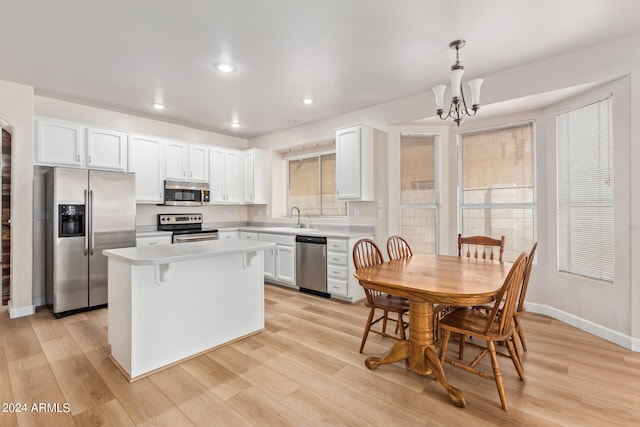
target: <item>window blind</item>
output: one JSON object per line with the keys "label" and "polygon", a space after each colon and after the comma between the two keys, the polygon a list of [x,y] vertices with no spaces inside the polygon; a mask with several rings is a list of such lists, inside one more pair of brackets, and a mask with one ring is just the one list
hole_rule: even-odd
{"label": "window blind", "polygon": [[460,164],[459,181],[459,215],[460,231],[463,236],[485,235],[498,239],[504,234],[505,242],[504,260],[513,262],[521,252],[529,252],[535,240],[536,232],[535,165],[535,123],[530,121],[460,133],[459,160]]}
{"label": "window blind", "polygon": [[611,96],[600,101],[566,112],[556,115],[557,147],[558,270],[564,272],[612,283],[614,279],[614,200],[613,143],[611,120]]}

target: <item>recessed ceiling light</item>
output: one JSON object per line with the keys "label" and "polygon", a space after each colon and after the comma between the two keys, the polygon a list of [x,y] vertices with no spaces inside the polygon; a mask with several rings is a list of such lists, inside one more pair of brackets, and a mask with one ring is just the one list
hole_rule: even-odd
{"label": "recessed ceiling light", "polygon": [[215,65],[216,69],[224,73],[228,73],[236,71],[237,67],[233,64],[225,62],[220,62]]}
{"label": "recessed ceiling light", "polygon": [[241,125],[237,122],[233,122],[229,125],[234,128],[239,128],[240,126]]}
{"label": "recessed ceiling light", "polygon": [[164,104],[160,103],[154,103],[150,105],[157,110],[162,110],[166,109],[166,106]]}
{"label": "recessed ceiling light", "polygon": [[307,98],[304,98],[302,102],[306,105],[309,105],[313,103],[313,99],[309,97],[305,97]]}

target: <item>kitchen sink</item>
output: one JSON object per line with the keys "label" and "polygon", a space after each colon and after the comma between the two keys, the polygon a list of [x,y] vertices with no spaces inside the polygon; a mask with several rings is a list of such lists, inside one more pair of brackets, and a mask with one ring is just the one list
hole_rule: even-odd
{"label": "kitchen sink", "polygon": [[309,228],[287,227],[265,227],[261,230],[265,231],[284,232],[289,233],[291,232],[299,234],[303,234],[306,232],[316,231],[319,229],[315,228]]}

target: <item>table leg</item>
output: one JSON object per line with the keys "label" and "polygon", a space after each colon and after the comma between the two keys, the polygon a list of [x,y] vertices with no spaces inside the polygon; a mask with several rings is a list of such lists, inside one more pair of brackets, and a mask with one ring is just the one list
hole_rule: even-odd
{"label": "table leg", "polygon": [[381,365],[394,363],[399,361],[409,359],[409,341],[405,340],[401,340],[395,344],[387,354],[382,357],[368,357],[365,361],[365,365],[370,369],[375,369]]}
{"label": "table leg", "polygon": [[447,391],[450,399],[456,407],[465,407],[466,403],[464,397],[464,393],[459,389],[451,385],[448,381],[444,373],[443,368],[437,355],[433,347],[428,347],[426,350],[426,356],[427,362],[431,368],[432,372],[435,377],[437,382],[441,384]]}
{"label": "table leg", "polygon": [[402,340],[396,343],[387,354],[382,357],[368,357],[365,361],[365,365],[370,369],[375,369],[381,365],[409,359],[409,369],[419,374],[426,375],[433,374],[437,382],[447,390],[449,397],[455,406],[462,407],[466,405],[463,391],[449,384],[438,356],[435,351],[433,336],[433,305],[429,303],[410,300],[409,321],[409,340]]}

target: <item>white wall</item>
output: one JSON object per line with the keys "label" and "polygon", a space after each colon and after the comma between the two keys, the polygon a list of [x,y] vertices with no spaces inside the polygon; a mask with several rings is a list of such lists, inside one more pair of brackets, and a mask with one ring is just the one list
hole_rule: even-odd
{"label": "white wall", "polygon": [[32,173],[33,146],[32,142],[33,128],[32,122],[33,106],[33,87],[0,81],[0,117],[12,135],[12,180],[11,189],[12,193],[11,204],[12,228],[11,239],[11,297],[9,305],[11,317],[33,314],[32,295]]}
{"label": "white wall", "polygon": [[[640,35],[556,57],[550,58],[485,76],[482,101],[485,105],[581,85],[607,83],[628,75],[630,84],[615,82],[617,97],[616,117],[625,116],[627,124],[620,120],[614,133],[618,146],[616,175],[616,261],[616,286],[607,290],[577,281],[560,277],[555,271],[555,215],[554,182],[548,174],[555,150],[554,128],[549,116],[557,105],[549,110],[524,113],[524,118],[537,118],[538,212],[540,248],[538,254],[539,267],[532,278],[536,282],[531,291],[531,309],[543,311],[630,348],[640,350],[640,277],[640,202],[640,168],[623,167],[625,162],[640,158],[640,143],[634,143],[640,134],[640,122],[628,117],[640,117],[640,52],[637,48],[640,43]],[[391,127],[432,115],[435,108],[432,94],[427,92],[322,121],[251,139],[248,145],[268,149],[279,149],[332,137],[333,129],[355,123],[368,123],[380,129],[389,131],[389,188],[396,188],[399,159],[394,153],[399,136],[397,128]],[[457,154],[451,152],[456,129],[449,131],[449,147],[445,164],[451,170],[442,172],[448,179],[450,193],[440,205],[449,209],[448,218],[455,218],[455,172]],[[483,126],[501,119],[482,121],[479,117],[464,123],[462,129]],[[391,214],[387,218],[389,231],[397,230],[399,214]],[[457,224],[453,220],[443,228],[454,235]],[[398,209],[399,202],[390,194],[392,202],[390,209]],[[451,253],[450,247],[443,244],[440,252]]]}

